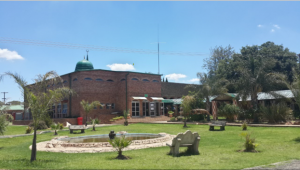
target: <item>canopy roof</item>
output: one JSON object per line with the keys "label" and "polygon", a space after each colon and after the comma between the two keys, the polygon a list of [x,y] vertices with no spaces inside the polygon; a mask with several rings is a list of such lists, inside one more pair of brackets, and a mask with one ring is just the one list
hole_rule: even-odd
{"label": "canopy roof", "polygon": [[167,103],[180,104],[182,103],[182,99],[181,98],[179,99],[163,99],[162,101],[163,103]]}
{"label": "canopy roof", "polygon": [[18,110],[23,111],[24,109],[24,105],[4,105],[0,107],[0,110],[3,110],[5,108],[7,110]]}

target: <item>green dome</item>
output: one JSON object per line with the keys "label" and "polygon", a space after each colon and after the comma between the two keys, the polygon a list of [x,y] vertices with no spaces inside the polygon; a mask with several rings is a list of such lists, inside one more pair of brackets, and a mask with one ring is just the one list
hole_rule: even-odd
{"label": "green dome", "polygon": [[78,71],[92,70],[94,69],[93,64],[89,61],[85,59],[84,59],[80,61],[76,64],[75,72]]}

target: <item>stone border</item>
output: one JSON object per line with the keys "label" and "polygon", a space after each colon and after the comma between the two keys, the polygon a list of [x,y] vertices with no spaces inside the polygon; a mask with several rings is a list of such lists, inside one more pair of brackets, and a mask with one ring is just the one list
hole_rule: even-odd
{"label": "stone border", "polygon": [[[40,151],[53,152],[74,153],[91,153],[108,152],[112,152],[116,151],[108,142],[88,143],[68,143],[65,141],[61,141],[57,139],[66,138],[69,136],[62,136],[60,137],[56,137],[54,138],[50,141],[48,141],[37,143],[37,150]],[[153,139],[141,140],[133,140],[131,145],[124,149],[124,151],[129,150],[141,149],[148,148],[166,146],[166,143],[170,143],[175,135],[172,135],[164,133],[159,133],[159,134],[164,136],[157,138]],[[29,148],[31,149],[31,145]]]}

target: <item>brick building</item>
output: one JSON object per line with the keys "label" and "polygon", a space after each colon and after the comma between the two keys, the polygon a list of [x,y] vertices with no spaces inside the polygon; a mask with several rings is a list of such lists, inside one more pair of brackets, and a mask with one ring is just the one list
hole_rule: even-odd
{"label": "brick building", "polygon": [[[89,61],[88,58],[78,62],[76,66],[75,71],[61,76],[64,86],[73,89],[77,95],[71,96],[52,106],[52,112],[50,116],[57,121],[64,123],[68,120],[72,124],[77,124],[76,117],[83,117],[83,121],[85,124],[85,113],[79,101],[86,100],[90,102],[95,101],[100,101],[103,107],[98,106],[91,111],[89,117],[101,119],[101,123],[110,123],[110,119],[117,116],[117,114],[123,114],[123,110],[129,109],[130,111],[131,118],[163,117],[164,117],[164,103],[161,101],[165,98],[179,98],[187,92],[182,91],[184,84],[170,83],[162,83],[160,74],[143,73],[126,71],[114,71],[98,69],[94,69],[93,64]],[[48,88],[53,88],[61,86],[63,85],[59,83],[57,84],[48,85]],[[173,95],[169,93],[174,93]]]}

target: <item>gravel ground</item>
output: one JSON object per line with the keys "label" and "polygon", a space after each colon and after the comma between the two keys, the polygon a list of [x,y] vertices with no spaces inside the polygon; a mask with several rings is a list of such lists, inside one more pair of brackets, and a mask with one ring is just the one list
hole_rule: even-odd
{"label": "gravel ground", "polygon": [[291,161],[280,162],[267,165],[260,166],[243,169],[246,170],[252,170],[256,169],[261,170],[280,170],[284,169],[285,170],[289,169],[290,170],[296,169],[300,169],[300,160],[289,160]]}

